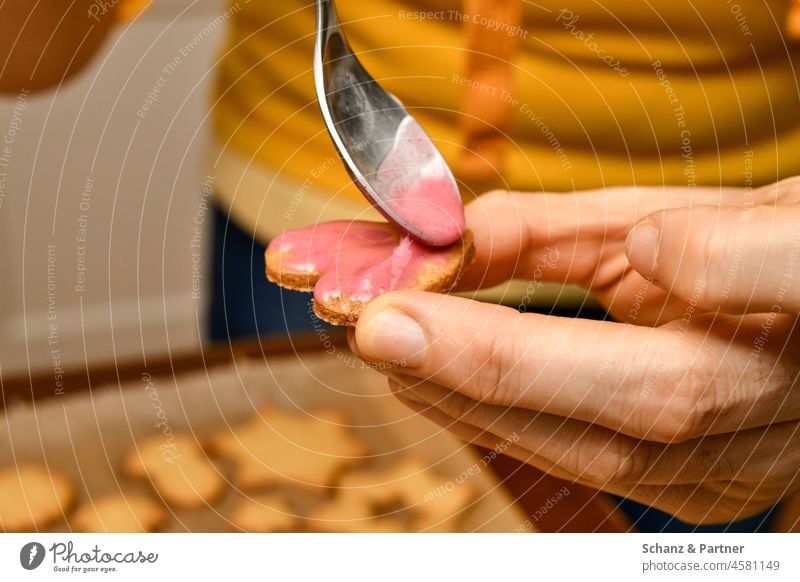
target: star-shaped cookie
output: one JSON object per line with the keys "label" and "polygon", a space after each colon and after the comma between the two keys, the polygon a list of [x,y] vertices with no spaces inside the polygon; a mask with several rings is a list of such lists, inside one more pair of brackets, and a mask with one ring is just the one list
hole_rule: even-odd
{"label": "star-shaped cookie", "polygon": [[230,525],[234,531],[242,531],[254,533],[287,532],[295,531],[297,527],[297,520],[290,505],[285,498],[277,494],[266,494],[240,499],[234,507],[229,516]]}
{"label": "star-shaped cookie", "polygon": [[267,406],[259,414],[237,427],[223,431],[211,439],[209,446],[212,451],[236,464],[234,480],[240,487],[248,489],[280,483],[311,488],[325,487],[331,484],[342,467],[360,460],[367,451],[366,447],[351,434],[342,415],[334,411],[322,411],[312,414],[294,413]]}
{"label": "star-shaped cookie", "polygon": [[385,469],[358,471],[342,476],[336,496],[329,502],[317,508],[310,514],[311,528],[320,531],[353,532],[405,531],[416,532],[444,532],[457,531],[458,521],[469,504],[475,497],[475,490],[469,483],[447,480],[428,467],[420,460],[411,457],[402,460]]}

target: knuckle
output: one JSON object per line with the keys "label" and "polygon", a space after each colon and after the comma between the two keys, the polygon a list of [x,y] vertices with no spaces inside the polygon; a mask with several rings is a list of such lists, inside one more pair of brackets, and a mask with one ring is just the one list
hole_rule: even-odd
{"label": "knuckle", "polygon": [[[525,357],[526,346],[522,336],[507,326],[502,326],[503,331],[494,334],[483,342],[482,354],[477,354],[468,360],[470,368],[468,375],[469,381],[473,388],[471,392],[480,403],[492,405],[511,406],[517,404],[527,385],[523,382],[524,372],[530,364],[530,358]],[[521,316],[515,315],[510,321],[511,325]]]}
{"label": "knuckle", "polygon": [[692,229],[686,251],[686,255],[691,266],[692,276],[686,279],[686,288],[683,290],[687,300],[705,304],[709,296],[710,271],[717,262],[721,253],[721,244],[719,230],[703,228],[701,229]]}
{"label": "knuckle", "polygon": [[765,186],[757,190],[754,194],[754,201],[758,204],[773,204],[777,203],[793,205],[800,203],[800,176],[795,176],[781,180],[776,183]]}
{"label": "knuckle", "polygon": [[721,413],[713,379],[702,371],[692,369],[674,374],[664,374],[658,381],[657,393],[650,409],[655,416],[647,435],[649,439],[663,443],[679,443],[703,436]]}
{"label": "knuckle", "polygon": [[669,256],[659,257],[658,276],[662,285],[691,304],[712,305],[719,295],[719,287],[731,262],[730,257],[735,249],[734,245],[738,242],[733,236],[744,231],[734,227],[737,220],[741,220],[741,212],[737,209],[723,209],[703,206],[671,211],[665,220],[664,246],[669,252]]}
{"label": "knuckle", "polygon": [[745,225],[750,219],[746,212],[736,208],[713,209],[713,216],[698,215],[697,228],[693,228],[690,236],[695,239],[695,243],[691,245],[689,251],[696,254],[696,258],[693,262],[693,277],[689,278],[694,287],[685,290],[686,297],[690,302],[694,301],[704,306],[715,307],[725,304],[731,288],[741,276],[741,254],[749,245],[748,238],[753,231]]}
{"label": "knuckle", "polygon": [[590,459],[587,459],[580,463],[582,469],[577,473],[582,479],[598,486],[602,487],[619,482],[625,469],[625,460],[620,458],[609,452],[599,452],[593,454]]}
{"label": "knuckle", "polygon": [[641,480],[649,465],[647,450],[645,445],[638,446],[623,442],[621,439],[613,439],[599,450],[586,447],[579,454],[578,459],[579,469],[578,474],[584,479],[592,483],[602,486],[636,483]]}
{"label": "knuckle", "polygon": [[800,203],[800,176],[793,176],[795,177],[788,178],[778,183],[779,189],[779,200],[783,203],[792,204],[796,204]]}
{"label": "knuckle", "polygon": [[443,410],[449,416],[462,422],[474,417],[479,413],[479,405],[478,403],[455,392],[451,392],[444,397],[436,406]]}
{"label": "knuckle", "polygon": [[682,425],[683,429],[678,431],[678,437],[684,441],[708,435],[709,430],[719,419],[724,410],[717,396],[718,392],[713,376],[690,371],[676,389],[684,395],[683,407],[688,408],[685,421]]}

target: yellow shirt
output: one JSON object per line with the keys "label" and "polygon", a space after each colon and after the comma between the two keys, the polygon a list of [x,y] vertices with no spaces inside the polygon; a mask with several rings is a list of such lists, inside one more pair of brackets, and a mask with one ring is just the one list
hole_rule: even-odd
{"label": "yellow shirt", "polygon": [[[797,74],[790,60],[799,49],[782,35],[789,0],[687,1],[575,0],[566,11],[561,1],[525,2],[519,30],[520,46],[512,63],[515,89],[509,98],[514,117],[506,150],[505,188],[532,191],[567,191],[616,185],[744,185],[746,177],[758,185],[800,173],[800,103]],[[338,160],[322,123],[314,96],[312,66],[315,13],[311,0],[254,1],[233,3],[227,13],[230,29],[219,63],[216,97],[212,105],[218,146],[211,160],[218,199],[244,229],[265,241],[281,230],[335,217],[369,216],[371,211],[355,190]],[[337,0],[337,5],[349,39],[368,71],[410,108],[453,165],[463,144],[458,113],[465,84],[464,15],[460,0]],[[461,189],[470,197],[470,184]]]}

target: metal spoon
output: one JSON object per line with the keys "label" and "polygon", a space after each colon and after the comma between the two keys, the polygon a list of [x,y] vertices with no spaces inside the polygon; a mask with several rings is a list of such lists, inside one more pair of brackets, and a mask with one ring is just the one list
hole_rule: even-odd
{"label": "metal spoon", "polygon": [[[433,143],[397,98],[385,91],[364,68],[352,51],[341,28],[333,0],[317,0],[317,29],[314,59],[314,71],[316,91],[325,125],[350,175],[363,194],[385,217],[416,238],[428,244],[439,246],[455,242],[463,231],[463,209],[455,180],[444,159]],[[427,178],[430,187],[418,187]]]}

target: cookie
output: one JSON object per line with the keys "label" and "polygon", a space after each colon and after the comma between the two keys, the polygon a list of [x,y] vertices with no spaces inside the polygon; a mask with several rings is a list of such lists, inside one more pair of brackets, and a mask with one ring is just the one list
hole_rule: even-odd
{"label": "cookie", "polygon": [[358,532],[394,531],[427,532],[440,532],[457,531],[457,525],[461,515],[475,497],[475,490],[468,484],[445,480],[418,460],[408,458],[386,469],[355,472],[343,475],[335,498],[309,514],[313,529],[321,531]]}
{"label": "cookie", "polygon": [[314,489],[330,485],[343,467],[356,461],[366,453],[366,447],[351,434],[342,415],[332,411],[321,411],[312,415],[289,412],[267,406],[262,412],[238,427],[221,432],[210,440],[209,449],[236,464],[234,480],[238,486],[247,489],[282,483]]}
{"label": "cookie", "polygon": [[358,221],[335,221],[286,232],[273,239],[266,251],[266,273],[269,280],[289,289],[313,293],[314,311],[318,317],[335,325],[354,326],[366,304],[379,295],[393,290],[408,289],[436,292],[446,292],[452,289],[465,269],[474,260],[475,252],[471,231],[466,231],[460,240],[446,247],[431,247],[414,240],[389,223]]}
{"label": "cookie", "polygon": [[175,435],[167,440],[161,435],[156,435],[147,439],[126,454],[123,464],[123,472],[134,479],[149,479],[159,496],[167,503],[175,507],[188,508],[204,507],[218,499],[225,489],[225,481],[198,444],[191,435]]}
{"label": "cookie", "polygon": [[93,532],[124,533],[141,533],[157,531],[166,522],[168,515],[164,508],[154,500],[144,495],[131,494],[125,495],[118,493],[94,499],[79,506],[69,520],[72,530],[89,533]]}
{"label": "cookie", "polygon": [[21,465],[0,470],[0,532],[27,532],[40,530],[62,517],[71,505],[76,494],[70,481],[59,473],[43,466],[29,465]]}
{"label": "cookie", "polygon": [[298,521],[293,512],[292,508],[283,496],[275,494],[259,495],[239,500],[232,510],[229,516],[229,520],[233,530],[255,533],[288,532],[297,531]]}
{"label": "cookie", "polygon": [[395,514],[382,514],[380,510],[375,508],[369,498],[351,494],[345,494],[339,496],[333,501],[316,508],[308,514],[309,529],[314,531],[330,533],[403,533],[409,531],[409,526],[403,518]]}

